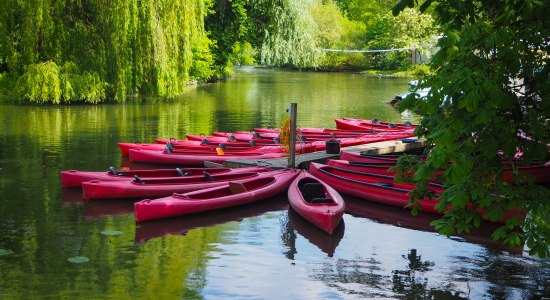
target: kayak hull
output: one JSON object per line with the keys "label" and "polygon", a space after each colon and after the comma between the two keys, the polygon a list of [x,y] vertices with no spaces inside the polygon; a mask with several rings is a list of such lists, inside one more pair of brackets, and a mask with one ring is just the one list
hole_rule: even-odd
{"label": "kayak hull", "polygon": [[129,161],[145,163],[166,164],[173,164],[189,166],[203,166],[205,161],[209,161],[215,163],[222,163],[227,160],[240,159],[256,159],[279,158],[286,156],[286,153],[282,152],[274,153],[266,152],[268,153],[242,153],[238,155],[221,155],[199,154],[166,153],[162,151],[146,150],[136,149],[129,149]]}
{"label": "kayak hull", "polygon": [[141,183],[135,180],[115,181],[108,181],[94,180],[83,182],[82,185],[83,196],[84,200],[119,199],[157,198],[167,196],[176,193],[182,193],[223,185],[229,181],[256,177],[268,169],[261,169],[249,170],[248,172],[235,170],[231,172],[198,176],[171,178],[157,178],[141,179]]}
{"label": "kayak hull", "polygon": [[333,234],[335,229],[341,221],[345,210],[345,204],[343,199],[339,193],[327,184],[310,174],[303,169],[294,181],[293,181],[288,190],[288,197],[290,205],[300,216],[322,230],[329,234]]}
{"label": "kayak hull", "polygon": [[136,175],[143,179],[154,178],[161,178],[165,179],[172,178],[178,178],[182,177],[181,173],[185,174],[184,177],[197,176],[203,176],[205,171],[211,174],[231,173],[261,171],[265,170],[265,167],[252,167],[250,168],[242,168],[238,169],[224,168],[180,168],[181,174],[175,169],[177,168],[167,169],[127,170],[123,169],[116,171],[116,175],[109,171],[105,172],[93,171],[65,170],[60,172],[61,184],[62,188],[80,188],[83,182],[92,180],[111,181],[125,181],[132,180]]}
{"label": "kayak hull", "polygon": [[136,222],[142,222],[157,219],[169,218],[184,215],[219,209],[233,206],[242,205],[261,200],[274,196],[285,191],[298,174],[298,170],[288,169],[262,173],[253,178],[238,180],[227,182],[220,186],[182,194],[174,194],[170,196],[154,200],[148,199],[134,203]]}

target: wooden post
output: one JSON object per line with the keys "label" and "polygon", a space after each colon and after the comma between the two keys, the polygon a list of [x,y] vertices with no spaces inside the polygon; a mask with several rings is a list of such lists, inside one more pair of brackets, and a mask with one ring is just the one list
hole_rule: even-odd
{"label": "wooden post", "polygon": [[290,168],[294,168],[295,166],[295,159],[296,149],[295,145],[296,143],[297,111],[297,103],[291,103],[289,107],[290,118],[290,122],[289,145],[289,149],[288,162],[287,167]]}

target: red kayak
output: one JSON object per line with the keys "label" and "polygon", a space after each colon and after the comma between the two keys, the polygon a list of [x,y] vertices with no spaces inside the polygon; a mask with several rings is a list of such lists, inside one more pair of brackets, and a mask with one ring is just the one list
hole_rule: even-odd
{"label": "red kayak", "polygon": [[[364,154],[353,152],[343,151],[340,155],[340,160],[345,160],[356,165],[360,164],[383,163],[395,165],[398,159],[402,155],[386,155]],[[526,165],[515,165],[520,174],[531,174],[535,179],[535,183],[540,184],[550,183],[550,165],[548,165],[537,163]],[[509,161],[503,161],[504,170],[502,180],[510,182],[514,179],[513,167]],[[436,173],[436,176],[441,175],[445,172],[441,171]]]}
{"label": "red kayak", "polygon": [[[342,169],[316,163],[310,163],[310,173],[329,184],[337,191],[360,198],[380,203],[404,208],[408,205],[410,198],[410,193],[416,186],[406,183],[398,183],[394,181],[393,176],[388,176],[376,174],[372,174]],[[426,197],[418,202],[422,211],[441,214],[445,212],[436,211],[435,207],[439,201],[436,196],[444,191],[444,187],[438,184],[433,183],[429,183],[428,190],[432,195],[432,198]],[[504,220],[513,217],[524,218],[526,213],[514,210],[511,210],[504,213]],[[483,216],[483,211],[478,212]],[[502,220],[498,220],[495,222],[502,222]]]}
{"label": "red kayak", "polygon": [[310,174],[306,170],[302,170],[296,179],[293,181],[288,190],[288,197],[290,205],[297,213],[317,227],[331,235],[341,220],[345,210],[345,206],[344,201],[338,192],[322,181]]}
{"label": "red kayak", "polygon": [[[204,146],[216,146],[221,143],[210,143],[205,135],[204,138],[203,140],[192,139],[186,140],[181,140],[170,138],[172,139],[163,139],[159,138],[155,139],[155,143],[160,144],[167,144],[169,141],[175,144],[179,147],[184,147],[188,146],[190,147],[199,145]],[[233,147],[246,147],[255,146],[248,142],[239,142],[226,140],[226,141],[222,142],[227,145],[231,145]]]}
{"label": "red kayak", "polygon": [[[409,203],[410,193],[415,187],[414,185],[405,183],[396,183],[392,176],[388,176],[376,174],[372,174],[342,169],[316,163],[310,163],[309,172],[316,177],[325,182],[338,191],[338,192],[389,205],[401,207],[406,207]],[[440,213],[434,207],[439,201],[427,197],[419,201],[420,206],[423,211],[434,213]],[[430,184],[429,189],[436,196],[445,190],[441,185]]]}
{"label": "red kayak", "polygon": [[240,133],[242,134],[229,134],[223,133],[222,132],[223,136],[214,136],[192,135],[186,135],[188,140],[194,140],[205,141],[211,143],[223,143],[228,141],[239,142],[246,142],[248,143],[253,142],[257,144],[280,144],[277,142],[277,138],[256,138],[251,135],[253,134]]}
{"label": "red kayak", "polygon": [[167,141],[167,143],[135,143],[119,142],[118,144],[122,156],[128,156],[130,149],[159,150],[164,150],[169,144],[174,151],[175,152],[209,152],[216,153],[216,149],[219,148],[230,151],[259,151],[263,149],[270,150],[279,146],[272,146],[272,148],[263,148],[264,146],[253,146],[248,143],[240,143],[236,144],[231,142],[215,144],[203,144],[198,141]]}
{"label": "red kayak", "polygon": [[179,153],[165,153],[164,151],[154,150],[149,150],[131,149],[129,152],[129,160],[135,162],[163,164],[172,164],[190,166],[203,166],[205,161],[208,161],[216,163],[222,163],[227,160],[244,159],[249,159],[256,160],[260,159],[277,158],[285,157],[286,153],[281,152],[277,153],[261,153],[253,152],[230,155],[200,154],[194,153],[196,154],[189,153],[185,154]]}
{"label": "red kayak", "polygon": [[389,162],[384,162],[376,163],[378,162],[370,163],[356,162],[352,162],[345,160],[335,160],[331,159],[326,163],[330,166],[343,169],[356,171],[375,174],[387,175],[391,176],[395,175],[396,171],[389,171],[388,169],[396,165],[395,163]]}
{"label": "red kayak", "polygon": [[265,199],[285,191],[298,174],[298,170],[292,169],[286,169],[262,173],[253,178],[238,180],[233,180],[217,187],[181,194],[174,194],[171,196],[154,200],[143,200],[135,203],[135,210],[136,222],[173,217],[218,209],[245,204]]}
{"label": "red kayak", "polygon": [[[171,178],[155,178],[143,179],[138,176],[133,180],[117,181],[105,181],[97,180],[87,181],[82,183],[83,195],[84,200],[107,199],[119,199],[130,198],[128,199],[162,197],[170,195],[175,192],[182,193],[222,185],[232,180],[258,177],[257,176],[263,172],[253,171],[247,171],[238,172],[236,168],[234,173],[211,174],[205,171],[203,176],[198,176]],[[259,171],[266,171],[266,169]]]}
{"label": "red kayak", "polygon": [[222,174],[245,172],[259,172],[267,169],[264,167],[255,167],[234,169],[228,168],[183,168],[161,169],[133,170],[124,169],[116,170],[112,167],[108,171],[104,172],[94,171],[65,170],[60,172],[61,182],[61,186],[64,188],[76,187],[80,188],[83,182],[92,180],[113,181],[125,181],[132,180],[136,175],[142,179],[155,178],[171,178],[204,176],[205,171],[211,174]]}
{"label": "red kayak", "polygon": [[395,164],[402,155],[394,155],[386,154],[382,155],[372,154],[364,154],[357,152],[342,151],[340,155],[340,160],[346,160],[352,162],[361,162],[365,163],[378,162],[383,162]]}
{"label": "red kayak", "polygon": [[390,131],[409,131],[412,133],[416,127],[412,125],[407,126],[406,124],[383,123],[375,123],[371,120],[367,120],[348,118],[344,118],[342,119],[335,119],[336,127],[337,129],[352,130],[370,130],[375,132]]}

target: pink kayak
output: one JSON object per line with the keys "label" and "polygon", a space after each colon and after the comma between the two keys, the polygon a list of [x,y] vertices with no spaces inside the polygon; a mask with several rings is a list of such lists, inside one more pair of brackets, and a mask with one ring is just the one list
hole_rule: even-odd
{"label": "pink kayak", "polygon": [[306,170],[302,170],[296,179],[293,181],[288,190],[288,196],[290,205],[298,214],[311,223],[331,235],[341,220],[345,209],[344,201],[338,192],[322,181],[310,174]]}
{"label": "pink kayak", "polygon": [[[393,176],[387,176],[360,172],[342,169],[316,163],[310,163],[309,172],[313,175],[322,180],[339,192],[361,198],[384,204],[401,207],[405,207],[409,204],[410,194],[415,187],[414,185],[405,183],[398,183],[394,182]],[[435,199],[426,198],[419,201],[422,211],[433,213],[440,213],[434,208],[439,201]],[[436,196],[445,190],[441,185],[430,184],[429,190]]]}
{"label": "pink kayak", "polygon": [[228,168],[182,168],[162,169],[132,170],[126,169],[116,170],[112,167],[107,171],[103,172],[97,171],[89,171],[65,170],[60,172],[61,184],[63,188],[77,187],[80,188],[83,182],[92,180],[113,181],[123,181],[132,180],[136,175],[141,178],[171,178],[204,176],[205,171],[211,174],[223,174],[245,172],[264,171],[266,167],[255,167],[234,169]]}
{"label": "pink kayak", "polygon": [[[222,185],[232,180],[251,178],[256,177],[263,172],[256,171],[211,174],[206,172],[201,176],[162,178],[155,178],[143,179],[138,176],[132,180],[118,181],[107,181],[95,180],[87,181],[82,183],[83,196],[84,200],[107,199],[129,199],[158,197],[162,197],[170,195],[175,192],[182,193]],[[266,171],[266,169],[259,171]]]}
{"label": "pink kayak", "polygon": [[281,152],[275,153],[243,153],[231,155],[198,154],[165,153],[164,151],[155,150],[151,150],[129,149],[129,161],[145,163],[166,164],[172,164],[190,166],[203,166],[205,161],[217,163],[222,163],[227,160],[242,159],[251,159],[256,160],[260,159],[277,158],[285,157],[286,153]]}
{"label": "pink kayak", "polygon": [[174,194],[171,196],[154,200],[143,200],[135,203],[135,210],[136,222],[173,217],[218,209],[245,204],[265,199],[285,191],[298,174],[298,170],[290,169],[260,173],[254,178],[238,180],[233,180],[220,186],[182,194]]}
{"label": "pink kayak", "polygon": [[405,123],[401,126],[392,123],[386,124],[380,124],[374,123],[370,120],[355,119],[349,118],[344,118],[342,119],[335,119],[336,127],[337,129],[352,130],[370,130],[375,132],[392,131],[407,131],[412,133],[416,127],[411,125],[412,126],[405,126]]}
{"label": "pink kayak", "polygon": [[167,141],[167,143],[135,143],[119,142],[118,144],[122,156],[128,156],[130,149],[159,150],[164,150],[169,145],[176,151],[181,150],[180,152],[188,151],[211,152],[215,153],[216,149],[220,148],[231,151],[243,151],[262,150],[262,147],[268,147],[266,146],[257,146],[246,143],[236,143],[230,142],[215,144],[203,144],[198,141]]}
{"label": "pink kayak", "polygon": [[393,176],[397,172],[393,171],[389,171],[388,169],[396,165],[392,162],[380,162],[382,163],[374,162],[372,163],[356,162],[344,160],[335,160],[331,159],[327,161],[327,165],[343,169],[356,171],[375,174],[388,175]]}

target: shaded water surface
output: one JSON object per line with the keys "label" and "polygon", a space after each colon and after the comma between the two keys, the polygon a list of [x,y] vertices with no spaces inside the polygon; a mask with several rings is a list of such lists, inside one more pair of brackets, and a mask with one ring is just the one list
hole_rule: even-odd
{"label": "shaded water surface", "polygon": [[[116,144],[120,141],[152,142],[157,137],[182,137],[187,133],[245,130],[255,127],[277,127],[289,103],[298,102],[298,123],[305,127],[334,127],[333,119],[345,116],[380,119],[398,122],[415,119],[398,113],[384,102],[407,89],[408,79],[377,79],[342,73],[305,73],[242,68],[229,82],[189,88],[186,94],[170,101],[134,99],[124,104],[93,106],[22,106],[0,103],[0,299],[57,298],[147,298],[170,299],[178,298],[235,299],[344,299],[355,298],[520,299],[550,297],[550,267],[548,261],[527,256],[523,249],[507,249],[491,241],[488,234],[492,225],[462,237],[445,238],[431,231],[428,225],[433,216],[412,217],[405,211],[347,197],[348,212],[333,236],[327,236],[306,223],[290,209],[285,195],[251,205],[220,211],[135,225],[133,213],[133,201],[82,201],[81,190],[60,189],[59,171],[64,169],[101,170],[124,164]],[[90,261],[80,264],[67,261],[76,257],[86,257]]]}

